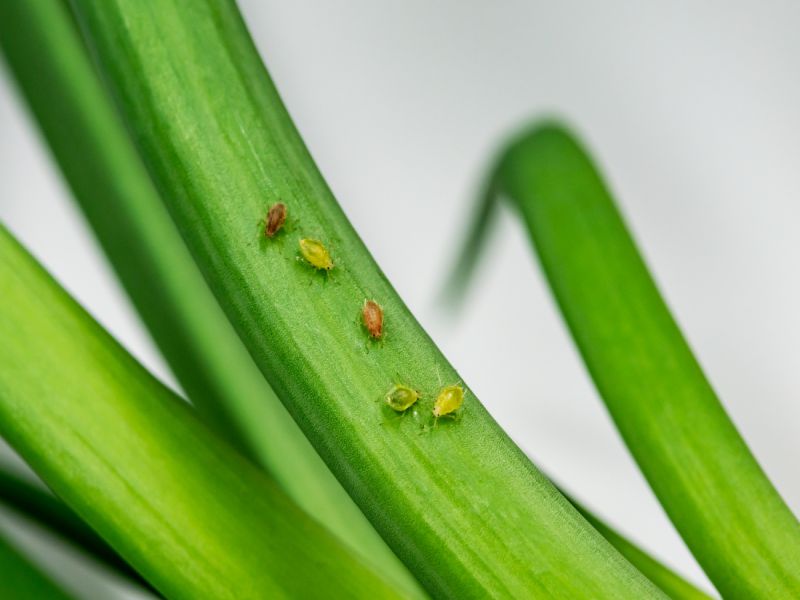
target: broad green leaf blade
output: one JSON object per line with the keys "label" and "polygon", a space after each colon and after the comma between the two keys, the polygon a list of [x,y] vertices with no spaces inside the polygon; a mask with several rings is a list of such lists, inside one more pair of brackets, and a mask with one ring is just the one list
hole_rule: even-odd
{"label": "broad green leaf blade", "polygon": [[363,597],[398,597],[389,584],[335,538],[298,509],[275,484],[197,420],[193,410],[149,374],[64,293],[4,229],[0,230],[0,338],[6,342],[0,345],[0,433],[56,493],[158,589],[169,598]]}
{"label": "broad green leaf blade", "polygon": [[383,541],[323,463],[262,376],[211,294],[161,201],[96,75],[62,0],[38,0],[34,2],[0,2],[0,46],[72,190],[127,291],[174,373],[205,420],[256,458],[300,506],[409,589],[417,585],[402,564]]}
{"label": "broad green leaf blade", "polygon": [[[724,598],[796,598],[800,593],[800,525],[766,477],[720,403],[660,295],[605,185],[584,151],[568,132],[556,125],[543,125],[518,138],[506,149],[493,176],[499,194],[507,195],[519,208],[560,307],[598,389],[631,452],[681,535]],[[460,270],[462,277],[470,271],[469,263]]]}
{"label": "broad green leaf blade", "polygon": [[89,527],[68,507],[51,494],[21,477],[5,470],[0,470],[0,502],[18,513],[27,517],[57,534],[114,570],[139,583],[149,587],[148,583],[133,569],[100,537]]}
{"label": "broad green leaf blade", "polygon": [[61,589],[36,567],[14,549],[4,538],[0,535],[0,597],[4,600],[68,600],[73,597]]}
{"label": "broad green leaf blade", "polygon": [[[594,531],[512,443],[469,390],[460,419],[441,419],[433,428],[432,399],[443,384],[455,384],[459,377],[403,305],[348,222],[316,168],[284,108],[231,1],[164,1],[155,6],[137,1],[95,2],[74,2],[84,28],[157,185],[212,288],[265,375],[333,471],[396,552],[434,595],[461,598],[486,596],[580,598],[644,598],[662,595]],[[290,226],[275,239],[258,241],[256,225],[268,206],[279,200],[287,204]],[[383,405],[383,397],[395,383],[406,383],[423,392],[424,399],[403,418]],[[322,274],[297,259],[300,238],[319,239],[330,250],[335,267]],[[371,342],[359,320],[365,298],[375,299],[385,311],[385,339]]]}

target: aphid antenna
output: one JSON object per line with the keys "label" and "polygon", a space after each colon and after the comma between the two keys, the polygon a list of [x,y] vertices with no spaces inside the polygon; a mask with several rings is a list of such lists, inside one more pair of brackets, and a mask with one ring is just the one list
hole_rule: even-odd
{"label": "aphid antenna", "polygon": [[382,402],[381,402],[384,415],[380,425],[383,426],[388,423],[395,423],[406,416],[414,407],[410,407],[403,411],[395,411],[393,410]]}
{"label": "aphid antenna", "polygon": [[463,379],[459,379],[454,383],[449,384],[446,386],[444,385],[440,373],[439,365],[437,363],[435,366],[435,370],[439,386],[439,388],[455,386],[460,386],[464,388],[465,394],[467,390],[463,383]]}

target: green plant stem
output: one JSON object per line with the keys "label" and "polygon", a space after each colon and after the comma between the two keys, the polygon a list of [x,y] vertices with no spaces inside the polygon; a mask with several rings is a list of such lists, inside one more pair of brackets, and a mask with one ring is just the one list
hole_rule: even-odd
{"label": "green plant stem", "polygon": [[593,514],[569,496],[565,495],[573,505],[595,529],[599,532],[632,564],[671,598],[675,600],[710,600],[710,597],[650,555]]}
{"label": "green plant stem", "polygon": [[[660,592],[594,531],[512,443],[469,391],[460,420],[440,419],[436,427],[420,428],[421,420],[432,425],[430,399],[439,386],[459,378],[396,295],[349,224],[307,152],[260,61],[234,4],[226,1],[159,2],[158,10],[147,3],[124,1],[98,3],[74,1],[82,25],[156,183],[209,283],[259,366],[324,459],[390,545],[434,595],[463,598],[488,596],[582,598],[660,596]],[[396,381],[411,384],[425,394],[417,409],[402,418],[382,406],[383,396]],[[330,249],[335,266],[329,274],[316,272],[296,259],[299,238],[318,238]],[[257,240],[256,225],[269,204],[279,199],[287,205],[290,223],[274,240]],[[373,298],[385,308],[385,340],[370,343],[358,319],[365,298]]]}
{"label": "green plant stem", "polygon": [[[523,134],[507,146],[489,179],[496,194],[485,195],[484,203],[495,203],[498,194],[508,196],[520,210],[556,298],[589,371],[625,441],[678,531],[724,598],[796,598],[800,592],[800,525],[760,468],[714,393],[659,293],[609,193],[587,155],[570,134],[557,125],[545,124]],[[476,220],[467,244],[480,246],[487,230],[482,216]],[[474,253],[456,268],[455,286],[462,285],[474,265]]]}
{"label": "green plant stem", "polygon": [[628,560],[671,598],[675,600],[683,599],[688,600],[709,600],[709,596],[698,589],[625,538],[621,536],[613,529],[609,527],[589,512],[582,510],[580,506],[576,506],[587,520],[597,530]]}
{"label": "green plant stem", "polygon": [[409,589],[417,585],[323,463],[262,376],[210,292],[152,184],[111,103],[96,76],[82,42],[61,0],[38,0],[34,2],[0,2],[0,46],[70,187],[127,291],[175,375],[205,420],[261,463],[300,506]]}
{"label": "green plant stem", "polygon": [[141,367],[50,278],[4,229],[0,231],[0,339],[14,341],[0,345],[0,433],[58,496],[168,598],[366,597],[398,597],[390,585],[340,542],[293,504],[273,482],[203,425],[193,410]]}
{"label": "green plant stem", "polygon": [[[141,166],[92,72],[88,59],[79,52],[80,40],[66,27],[67,16],[58,2],[42,2],[35,6],[20,4],[0,24],[12,24],[17,36],[5,39],[6,57],[74,193],[128,291],[190,397],[210,422],[222,425],[219,430],[235,439],[237,430],[243,429],[245,444],[302,506],[328,526],[340,522],[349,532],[357,532],[358,521],[350,518],[334,519],[315,508],[314,503],[326,498],[321,488],[331,475],[302,435],[249,359],[203,282]],[[137,578],[141,578],[108,545],[53,496],[9,474],[0,471],[0,498],[75,542],[107,564]],[[304,477],[303,467],[312,462],[321,465],[325,472]],[[295,449],[282,439],[293,434],[302,436]],[[628,548],[618,535],[607,537],[618,549]],[[271,400],[280,408],[272,419],[268,413]],[[331,529],[346,539],[339,526]],[[366,554],[374,557],[376,553],[362,546]],[[51,100],[56,95],[60,100],[55,108]]]}
{"label": "green plant stem", "polygon": [[54,582],[14,549],[4,538],[0,535],[0,597],[6,600],[69,600],[73,597],[57,586]]}
{"label": "green plant stem", "polygon": [[120,574],[148,587],[150,585],[100,537],[89,527],[68,507],[48,492],[18,476],[7,471],[0,470],[0,502],[20,514],[51,530]]}

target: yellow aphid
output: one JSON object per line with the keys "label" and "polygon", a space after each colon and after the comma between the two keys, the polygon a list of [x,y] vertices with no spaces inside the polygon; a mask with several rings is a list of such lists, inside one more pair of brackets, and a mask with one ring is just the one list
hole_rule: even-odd
{"label": "yellow aphid", "polygon": [[331,270],[334,266],[333,262],[328,251],[320,241],[311,239],[301,239],[299,242],[300,251],[302,258],[315,268],[321,270]]}
{"label": "yellow aphid", "polygon": [[433,414],[435,419],[452,413],[459,409],[463,403],[464,397],[464,391],[462,387],[458,385],[453,385],[444,388],[440,391],[434,403]]}
{"label": "yellow aphid", "polygon": [[386,403],[389,407],[398,412],[403,412],[412,406],[419,399],[419,393],[415,390],[405,385],[397,384],[387,394],[385,398]]}

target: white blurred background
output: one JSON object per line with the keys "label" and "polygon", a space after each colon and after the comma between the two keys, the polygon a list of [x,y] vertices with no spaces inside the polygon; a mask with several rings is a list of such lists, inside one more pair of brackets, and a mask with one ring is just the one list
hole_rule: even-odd
{"label": "white blurred background", "polygon": [[[349,217],[407,303],[491,412],[533,459],[609,522],[700,585],[711,588],[652,495],[619,438],[585,372],[550,297],[520,225],[506,210],[460,317],[453,319],[436,307],[435,299],[464,226],[473,190],[492,151],[503,135],[539,113],[562,115],[584,136],[607,176],[665,295],[724,403],[760,461],[794,511],[800,511],[797,440],[800,429],[800,239],[800,79],[796,74],[800,4],[789,1],[665,2],[419,1],[404,2],[243,0],[241,5],[256,41],[296,122]],[[48,156],[4,69],[0,81],[0,218],[106,327],[160,377],[173,381],[117,283]],[[115,597],[122,592],[106,579],[91,583],[94,597]],[[71,575],[68,584],[86,587],[89,577]],[[32,550],[54,560],[45,542]]]}

